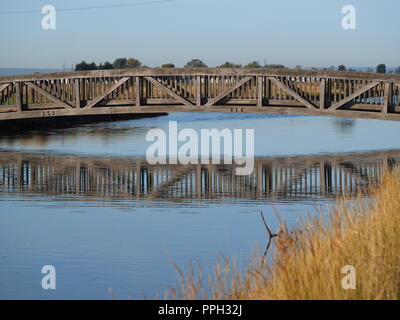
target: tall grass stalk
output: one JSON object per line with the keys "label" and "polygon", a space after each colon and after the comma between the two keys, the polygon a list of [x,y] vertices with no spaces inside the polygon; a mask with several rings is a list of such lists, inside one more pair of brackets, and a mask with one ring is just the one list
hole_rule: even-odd
{"label": "tall grass stalk", "polygon": [[[400,179],[394,172],[384,177],[379,188],[371,192],[376,201],[366,201],[360,196],[355,202],[342,199],[330,210],[328,217],[321,214],[305,219],[297,228],[290,231],[283,222],[278,235],[274,240],[273,262],[262,265],[262,255],[256,253],[247,266],[245,272],[240,272],[230,260],[222,258],[217,261],[214,274],[206,278],[208,286],[204,286],[203,272],[200,265],[191,265],[187,274],[179,269],[181,282],[179,287],[168,291],[165,297],[179,299],[255,299],[260,300],[279,299],[301,300],[316,299],[358,299],[362,300],[379,299],[400,299]],[[342,280],[346,275],[342,273],[342,268],[348,265],[354,266],[356,273],[356,289],[345,290],[342,286]]]}

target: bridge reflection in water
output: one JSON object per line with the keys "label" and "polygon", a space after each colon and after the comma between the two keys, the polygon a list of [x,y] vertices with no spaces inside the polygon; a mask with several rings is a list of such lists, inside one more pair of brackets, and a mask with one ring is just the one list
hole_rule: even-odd
{"label": "bridge reflection in water", "polygon": [[255,160],[255,170],[251,176],[236,176],[234,165],[149,165],[145,159],[103,158],[71,156],[40,155],[23,153],[0,152],[0,193],[20,193],[30,195],[60,195],[77,197],[84,196],[90,198],[109,200],[125,200],[134,199],[163,200],[180,202],[195,199],[222,200],[226,199],[259,200],[277,199],[286,200],[308,200],[322,197],[333,198],[343,194],[352,195],[365,191],[369,185],[378,183],[384,171],[398,166],[400,162],[400,151],[389,151],[363,154],[277,158],[259,158]]}

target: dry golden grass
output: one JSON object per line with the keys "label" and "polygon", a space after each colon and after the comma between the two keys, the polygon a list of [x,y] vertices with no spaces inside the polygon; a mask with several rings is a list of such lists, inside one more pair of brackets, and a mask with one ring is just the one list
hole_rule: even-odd
{"label": "dry golden grass", "polygon": [[[393,173],[384,177],[379,189],[372,191],[376,201],[365,201],[360,198],[352,205],[343,198],[331,211],[328,219],[321,216],[304,221],[299,228],[290,231],[283,224],[278,237],[274,238],[273,264],[263,266],[258,254],[248,265],[245,272],[240,272],[229,260],[222,258],[217,262],[215,274],[207,278],[211,286],[205,287],[200,266],[191,266],[187,275],[178,268],[181,278],[180,288],[172,289],[166,294],[166,298],[185,299],[254,299],[260,300],[279,299],[299,299],[304,300],[319,299],[359,299],[363,300],[378,299],[400,299],[400,178]],[[356,272],[356,290],[343,290],[342,279],[346,276],[340,272],[345,265],[354,265]]]}

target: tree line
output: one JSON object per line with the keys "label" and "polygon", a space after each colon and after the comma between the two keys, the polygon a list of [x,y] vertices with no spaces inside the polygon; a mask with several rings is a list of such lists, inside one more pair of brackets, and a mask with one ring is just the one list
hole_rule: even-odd
{"label": "tree line", "polygon": [[[385,64],[379,64],[376,68],[376,73],[379,73],[383,74],[387,73],[387,69]],[[339,71],[357,71],[353,69],[351,69],[351,68],[347,70],[347,68],[343,65],[339,65],[338,70]],[[372,68],[368,67],[370,68],[367,68],[366,72],[370,72],[370,73],[374,72]],[[400,75],[400,67],[398,67],[395,71],[395,73],[399,73]]]}
{"label": "tree line", "polygon": [[[126,69],[141,68],[148,68],[148,66],[142,64],[142,62],[134,58],[118,58],[112,63],[108,61],[97,65],[95,62],[87,63],[86,61],[82,61],[75,66],[75,71],[94,70]],[[228,61],[216,67],[219,68],[288,68],[280,64],[266,64],[262,65],[256,60],[244,65],[238,64]],[[201,59],[192,59],[184,65],[184,68],[209,68]],[[312,67],[313,70],[327,70],[348,71],[357,72],[357,70],[349,68],[342,64],[337,67],[332,66],[327,68],[318,68]],[[387,73],[387,69],[385,64],[379,64],[376,68],[376,73]],[[166,63],[161,65],[161,68],[175,68],[174,63]],[[400,67],[396,68],[393,73],[400,74]],[[366,72],[374,72],[373,68],[368,68]],[[297,65],[294,69],[302,69],[301,65]]]}

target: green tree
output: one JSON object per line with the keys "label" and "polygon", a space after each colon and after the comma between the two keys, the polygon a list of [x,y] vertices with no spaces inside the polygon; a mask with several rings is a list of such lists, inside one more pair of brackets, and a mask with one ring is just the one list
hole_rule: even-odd
{"label": "green tree", "polygon": [[97,66],[96,63],[93,62],[89,64],[85,61],[81,61],[80,63],[76,64],[75,69],[75,71],[95,70],[97,70]]}
{"label": "green tree", "polygon": [[256,61],[252,61],[254,62],[251,62],[244,66],[244,68],[259,68],[263,67]]}
{"label": "green tree", "polygon": [[168,63],[161,65],[161,68],[175,68],[175,65],[172,63]]}
{"label": "green tree", "polygon": [[342,64],[340,65],[339,65],[337,70],[340,71],[346,71],[347,70],[345,66]]}
{"label": "green tree", "polygon": [[130,69],[137,68],[141,67],[142,63],[138,60],[133,58],[128,58],[130,59],[127,59],[126,63],[125,68]]}
{"label": "green tree", "polygon": [[87,67],[88,69],[88,65],[85,61],[81,61],[81,62],[75,65],[75,71],[79,71],[88,70]]}
{"label": "green tree", "polygon": [[377,67],[376,72],[379,73],[384,73],[382,74],[386,73],[386,65],[384,64],[379,64]]}
{"label": "green tree", "polygon": [[113,68],[116,69],[125,69],[126,67],[127,59],[125,58],[119,58],[115,60],[113,64]]}
{"label": "green tree", "polygon": [[240,64],[236,64],[231,62],[226,61],[225,63],[219,66],[219,68],[240,68],[241,66]]}
{"label": "green tree", "polygon": [[113,69],[113,65],[108,61],[104,62],[104,64],[102,63],[101,62],[98,66],[98,70],[108,70]]}
{"label": "green tree", "polygon": [[97,66],[95,62],[91,62],[88,66],[88,70],[97,70]]}
{"label": "green tree", "polygon": [[204,62],[199,59],[192,59],[191,61],[187,62],[184,68],[206,68],[208,67]]}

